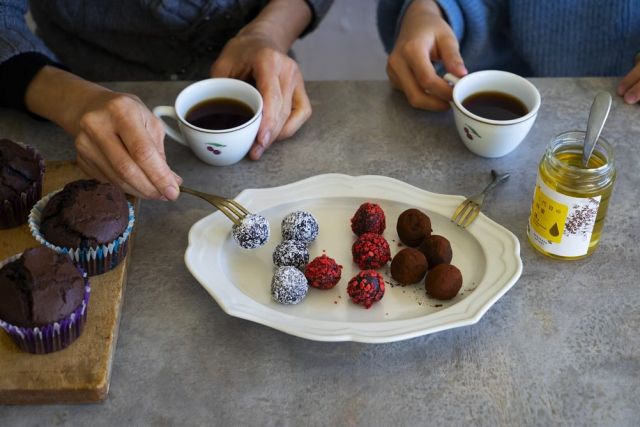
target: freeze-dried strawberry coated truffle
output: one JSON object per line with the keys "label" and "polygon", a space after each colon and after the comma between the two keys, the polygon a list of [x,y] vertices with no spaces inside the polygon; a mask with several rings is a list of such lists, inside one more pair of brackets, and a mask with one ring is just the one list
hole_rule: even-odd
{"label": "freeze-dried strawberry coated truffle", "polygon": [[335,260],[323,254],[322,256],[317,257],[308,264],[304,273],[308,281],[310,286],[320,289],[331,289],[337,284],[341,277],[342,265],[337,264]]}
{"label": "freeze-dried strawberry coated truffle", "polygon": [[382,299],[385,291],[385,284],[382,276],[374,270],[366,270],[360,272],[349,281],[347,291],[351,299],[354,303],[363,305],[367,309],[371,307],[372,304]]}
{"label": "freeze-dried strawberry coated truffle", "polygon": [[384,232],[386,225],[386,221],[384,212],[380,206],[374,203],[367,203],[362,204],[351,219],[351,228],[354,233],[359,236],[365,233],[372,233],[381,234]]}
{"label": "freeze-dried strawberry coated truffle", "polygon": [[391,258],[389,245],[383,236],[373,233],[365,233],[356,240],[352,247],[352,253],[354,262],[363,270],[368,269],[377,269],[387,264]]}

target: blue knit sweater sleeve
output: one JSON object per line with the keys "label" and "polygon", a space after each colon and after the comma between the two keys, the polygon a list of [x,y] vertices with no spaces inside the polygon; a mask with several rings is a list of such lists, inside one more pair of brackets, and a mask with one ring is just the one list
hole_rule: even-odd
{"label": "blue knit sweater sleeve", "polygon": [[45,45],[42,41],[31,32],[26,23],[25,18],[28,8],[28,0],[0,0],[0,64],[19,54],[33,52],[41,54],[53,61],[57,61],[55,56]]}

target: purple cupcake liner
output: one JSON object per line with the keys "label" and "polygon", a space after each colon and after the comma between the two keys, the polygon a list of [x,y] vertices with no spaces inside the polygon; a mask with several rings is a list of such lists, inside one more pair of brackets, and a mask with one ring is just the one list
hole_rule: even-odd
{"label": "purple cupcake liner", "polygon": [[[78,268],[84,278],[85,290],[83,300],[77,308],[65,318],[47,325],[36,327],[22,327],[13,325],[0,319],[0,328],[5,330],[20,349],[26,352],[37,354],[46,354],[61,350],[67,347],[75,341],[82,333],[86,321],[91,289],[86,273],[79,267]],[[11,262],[19,258],[22,254],[18,254],[7,259],[0,263],[0,268],[6,264]]]}
{"label": "purple cupcake liner", "polygon": [[135,221],[133,205],[127,201],[129,213],[128,223],[126,229],[118,238],[111,242],[96,247],[84,248],[71,248],[58,246],[48,242],[40,232],[40,222],[42,211],[52,196],[61,190],[57,190],[47,195],[38,201],[32,208],[28,219],[29,227],[34,238],[40,243],[58,252],[67,254],[76,265],[80,267],[90,276],[102,274],[111,270],[117,266],[126,256],[129,238]]}
{"label": "purple cupcake liner", "polygon": [[0,229],[6,229],[15,227],[20,225],[26,223],[30,212],[32,208],[42,195],[42,183],[45,170],[45,163],[43,158],[38,151],[31,147],[22,143],[16,142],[27,150],[28,153],[32,155],[33,159],[38,161],[40,172],[39,177],[24,191],[18,196],[10,199],[4,200],[0,204]]}

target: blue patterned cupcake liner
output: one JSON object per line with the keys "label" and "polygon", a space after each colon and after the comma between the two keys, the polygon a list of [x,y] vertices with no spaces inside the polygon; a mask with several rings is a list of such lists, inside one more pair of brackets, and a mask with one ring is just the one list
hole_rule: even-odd
{"label": "blue patterned cupcake liner", "polygon": [[111,242],[96,247],[84,248],[71,248],[58,246],[48,242],[40,232],[40,224],[42,211],[52,196],[62,190],[60,189],[50,193],[38,201],[33,207],[28,219],[29,227],[34,238],[40,243],[54,250],[59,253],[64,253],[68,255],[76,265],[80,266],[89,276],[93,276],[105,273],[113,269],[125,258],[127,251],[128,241],[135,222],[133,205],[128,201],[128,223],[126,229],[118,238]]}
{"label": "blue patterned cupcake liner", "polygon": [[0,229],[6,229],[18,226],[27,222],[27,218],[32,208],[42,195],[42,185],[45,168],[45,163],[43,157],[34,148],[19,142],[15,143],[26,149],[33,159],[38,161],[40,172],[40,176],[24,191],[19,195],[15,197],[1,201],[0,206]]}
{"label": "blue patterned cupcake liner", "polygon": [[[91,290],[87,275],[80,267],[77,267],[82,274],[84,281],[84,286],[85,290],[82,302],[75,310],[66,317],[58,321],[43,326],[35,327],[22,327],[13,325],[0,319],[0,328],[6,331],[19,348],[26,352],[37,354],[46,354],[61,350],[67,347],[80,337],[86,323],[87,313]],[[0,268],[7,264],[16,260],[22,255],[18,254],[0,262]]]}

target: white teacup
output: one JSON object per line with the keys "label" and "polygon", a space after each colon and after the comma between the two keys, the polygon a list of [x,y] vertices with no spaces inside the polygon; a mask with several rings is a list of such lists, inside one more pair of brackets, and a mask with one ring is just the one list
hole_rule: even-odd
{"label": "white teacup", "polygon": [[[478,155],[491,158],[504,156],[514,150],[524,139],[533,125],[541,103],[541,97],[535,86],[523,77],[507,72],[495,70],[486,70],[472,73],[460,78],[447,73],[443,78],[454,85],[452,103],[457,130],[463,142],[469,150]],[[528,111],[525,115],[511,120],[493,120],[476,115],[463,106],[463,102],[469,97],[480,92],[501,92],[516,98],[522,102]]]}
{"label": "white teacup", "polygon": [[[212,78],[193,83],[181,91],[177,97],[174,106],[158,106],[153,109],[153,113],[161,119],[166,116],[178,121],[179,132],[169,125],[163,120],[166,133],[173,139],[183,145],[187,146],[203,161],[211,165],[220,166],[231,165],[241,160],[247,154],[255,139],[262,119],[263,101],[261,95],[254,87],[244,81],[227,78]],[[191,108],[203,102],[216,98],[228,98],[239,101],[250,107],[254,114],[248,121],[238,126],[227,129],[208,129],[195,126],[186,120],[187,114]]]}

